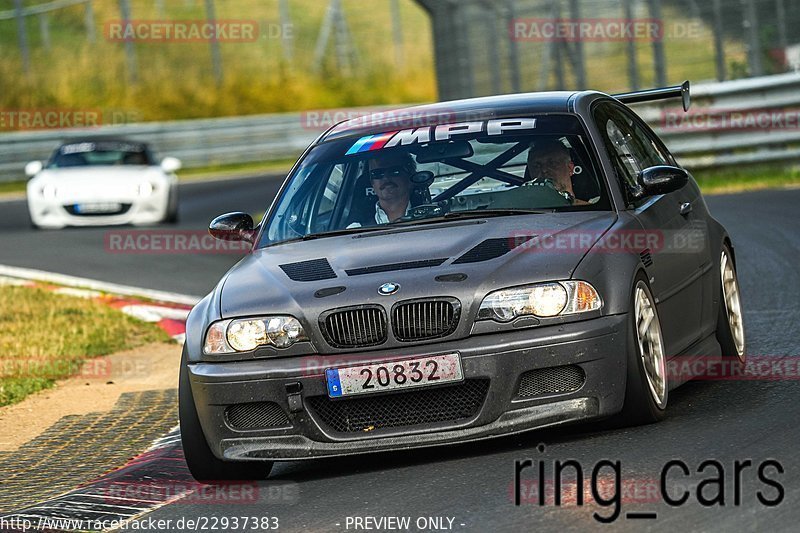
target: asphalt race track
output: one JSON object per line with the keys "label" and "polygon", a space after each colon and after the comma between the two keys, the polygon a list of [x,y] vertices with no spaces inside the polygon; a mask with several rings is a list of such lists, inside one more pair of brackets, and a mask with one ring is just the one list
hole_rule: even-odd
{"label": "asphalt race track", "polygon": [[276,193],[284,176],[268,176],[258,179],[247,178],[224,181],[200,181],[181,184],[179,191],[179,223],[173,226],[143,227],[69,228],[62,230],[31,230],[26,201],[0,201],[0,264],[33,268],[116,283],[193,295],[202,296],[209,292],[220,278],[238,259],[235,253],[162,253],[150,249],[124,250],[112,247],[111,234],[145,233],[149,230],[174,232],[202,236],[207,233],[208,223],[217,215],[236,210],[252,213],[265,212]]}
{"label": "asphalt race track", "polygon": [[[490,531],[574,530],[601,526],[592,515],[613,516],[616,505],[578,505],[570,501],[542,506],[523,497],[522,505],[514,506],[514,461],[522,458],[544,463],[546,477],[553,478],[553,461],[578,460],[584,471],[584,494],[590,495],[593,482],[607,498],[616,486],[622,497],[614,528],[682,531],[733,530],[783,531],[795,528],[800,519],[800,455],[800,377],[797,364],[794,372],[774,380],[739,380],[692,382],[669,394],[669,417],[661,423],[644,427],[607,430],[599,426],[542,431],[469,445],[341,459],[278,464],[270,481],[261,485],[259,503],[214,501],[201,504],[177,501],[140,518],[142,527],[150,520],[207,517],[278,517],[281,531],[356,531],[352,517],[410,517],[410,531],[417,531],[417,518],[445,517],[439,529]],[[748,355],[800,357],[797,326],[800,321],[800,189],[708,197],[711,212],[729,229],[734,242],[745,309]],[[104,234],[110,229],[30,230],[24,202],[0,202],[0,264],[28,267],[150,288],[203,296],[236,258],[232,255],[140,254],[109,254],[104,247]],[[280,183],[274,178],[183,185],[180,230],[202,230],[213,216],[230,210],[259,211],[266,209]],[[656,496],[663,467],[671,460],[681,461],[689,471],[685,475],[679,466],[668,471],[668,488],[674,500],[686,493],[686,502],[671,507]],[[601,460],[620,461],[621,480],[618,485],[608,468],[592,480],[592,470]],[[172,477],[176,462],[165,460],[157,476]],[[749,460],[751,464],[735,472],[735,464]],[[724,502],[708,502],[724,490]],[[434,529],[438,522],[425,522],[425,529]],[[720,477],[719,485],[703,481]]]}

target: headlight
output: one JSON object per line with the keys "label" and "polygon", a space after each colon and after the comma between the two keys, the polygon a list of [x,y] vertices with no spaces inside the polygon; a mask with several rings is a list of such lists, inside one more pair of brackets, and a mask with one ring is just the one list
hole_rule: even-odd
{"label": "headlight", "polygon": [[54,184],[50,183],[43,186],[40,192],[43,197],[49,199],[56,199],[58,195],[58,190]]}
{"label": "headlight", "polygon": [[228,320],[213,323],[207,331],[203,350],[205,354],[222,354],[251,351],[260,346],[269,345],[279,348],[287,348],[299,341],[308,340],[298,319],[288,316],[274,316],[244,319]]}
{"label": "headlight", "polygon": [[583,281],[562,281],[558,282],[544,283],[495,291],[485,297],[478,312],[478,320],[493,320],[501,322],[507,322],[521,316],[552,317],[562,315],[569,315],[596,310],[602,308],[602,302],[597,292],[591,284]]}
{"label": "headlight", "polygon": [[139,196],[144,197],[150,196],[154,190],[154,185],[149,182],[142,182],[138,187],[138,192]]}

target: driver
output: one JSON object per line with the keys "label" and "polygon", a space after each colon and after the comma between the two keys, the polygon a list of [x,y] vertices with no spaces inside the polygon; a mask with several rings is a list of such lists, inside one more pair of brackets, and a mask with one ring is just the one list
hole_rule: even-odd
{"label": "driver", "polygon": [[572,177],[574,175],[575,165],[571,157],[569,149],[560,141],[553,139],[539,141],[531,144],[527,158],[527,170],[532,182],[544,183],[550,185],[573,205],[584,205],[590,202],[576,198],[573,188]]}
{"label": "driver", "polygon": [[[386,224],[408,215],[411,208],[410,202],[413,185],[410,178],[416,171],[416,165],[411,155],[406,152],[388,152],[368,161],[368,172],[371,185],[378,199],[375,205],[374,224]],[[348,228],[355,228],[363,226],[361,222],[353,222]],[[372,220],[368,220],[364,225],[372,225]]]}

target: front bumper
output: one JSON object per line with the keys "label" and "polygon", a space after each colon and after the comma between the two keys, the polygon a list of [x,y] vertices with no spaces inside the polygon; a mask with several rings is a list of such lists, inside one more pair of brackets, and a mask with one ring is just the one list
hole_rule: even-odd
{"label": "front bumper", "polygon": [[[476,336],[449,342],[410,347],[401,354],[389,350],[365,352],[344,356],[307,356],[222,363],[193,363],[188,366],[191,387],[201,424],[211,449],[218,457],[229,460],[287,460],[414,448],[477,440],[539,428],[612,415],[622,408],[625,393],[627,315],[614,315],[573,323]],[[488,387],[479,407],[469,417],[423,424],[349,431],[335,430],[309,399],[322,400],[327,394],[324,372],[326,368],[372,363],[383,360],[455,352],[460,352],[465,380],[487,380]],[[521,396],[520,380],[526,372],[579,366],[584,376],[582,383],[572,390]],[[235,428],[226,412],[229,406],[273,401],[286,415],[276,427],[249,429]],[[413,390],[393,394],[416,394]],[[377,398],[392,393],[368,395]],[[331,401],[348,402],[346,398]]]}
{"label": "front bumper", "polygon": [[[159,191],[149,197],[120,197],[96,198],[89,200],[78,200],[74,199],[60,200],[47,200],[37,197],[28,199],[28,205],[31,219],[37,226],[47,229],[56,229],[68,226],[99,226],[132,224],[139,225],[154,224],[163,220],[167,214],[169,197],[166,191]],[[108,214],[97,214],[81,215],[70,211],[70,207],[82,203],[114,203],[124,206],[120,213]]]}

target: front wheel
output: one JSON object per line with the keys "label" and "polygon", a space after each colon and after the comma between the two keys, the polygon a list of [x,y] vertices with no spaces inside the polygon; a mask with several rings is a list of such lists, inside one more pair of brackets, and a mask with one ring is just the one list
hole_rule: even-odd
{"label": "front wheel", "polygon": [[176,224],[179,218],[178,211],[178,192],[174,190],[170,192],[167,204],[167,210],[163,222],[167,224]]}
{"label": "front wheel", "polygon": [[734,361],[741,366],[746,362],[745,347],[745,338],[742,307],[737,273],[729,246],[725,244],[722,249],[720,259],[721,296],[719,306],[716,334],[717,339],[722,349],[723,358]]}
{"label": "front wheel", "polygon": [[179,415],[181,440],[186,462],[192,476],[199,482],[209,484],[226,480],[247,480],[266,479],[270,473],[273,463],[261,461],[257,462],[247,462],[225,461],[218,459],[210,449],[200,424],[189,381],[186,349],[184,345],[181,361],[179,384]]}
{"label": "front wheel", "polygon": [[655,423],[664,418],[667,404],[668,390],[668,382],[666,356],[658,312],[650,289],[645,277],[640,273],[635,281],[631,297],[630,317],[628,331],[627,377],[624,406],[620,418],[627,425]]}

